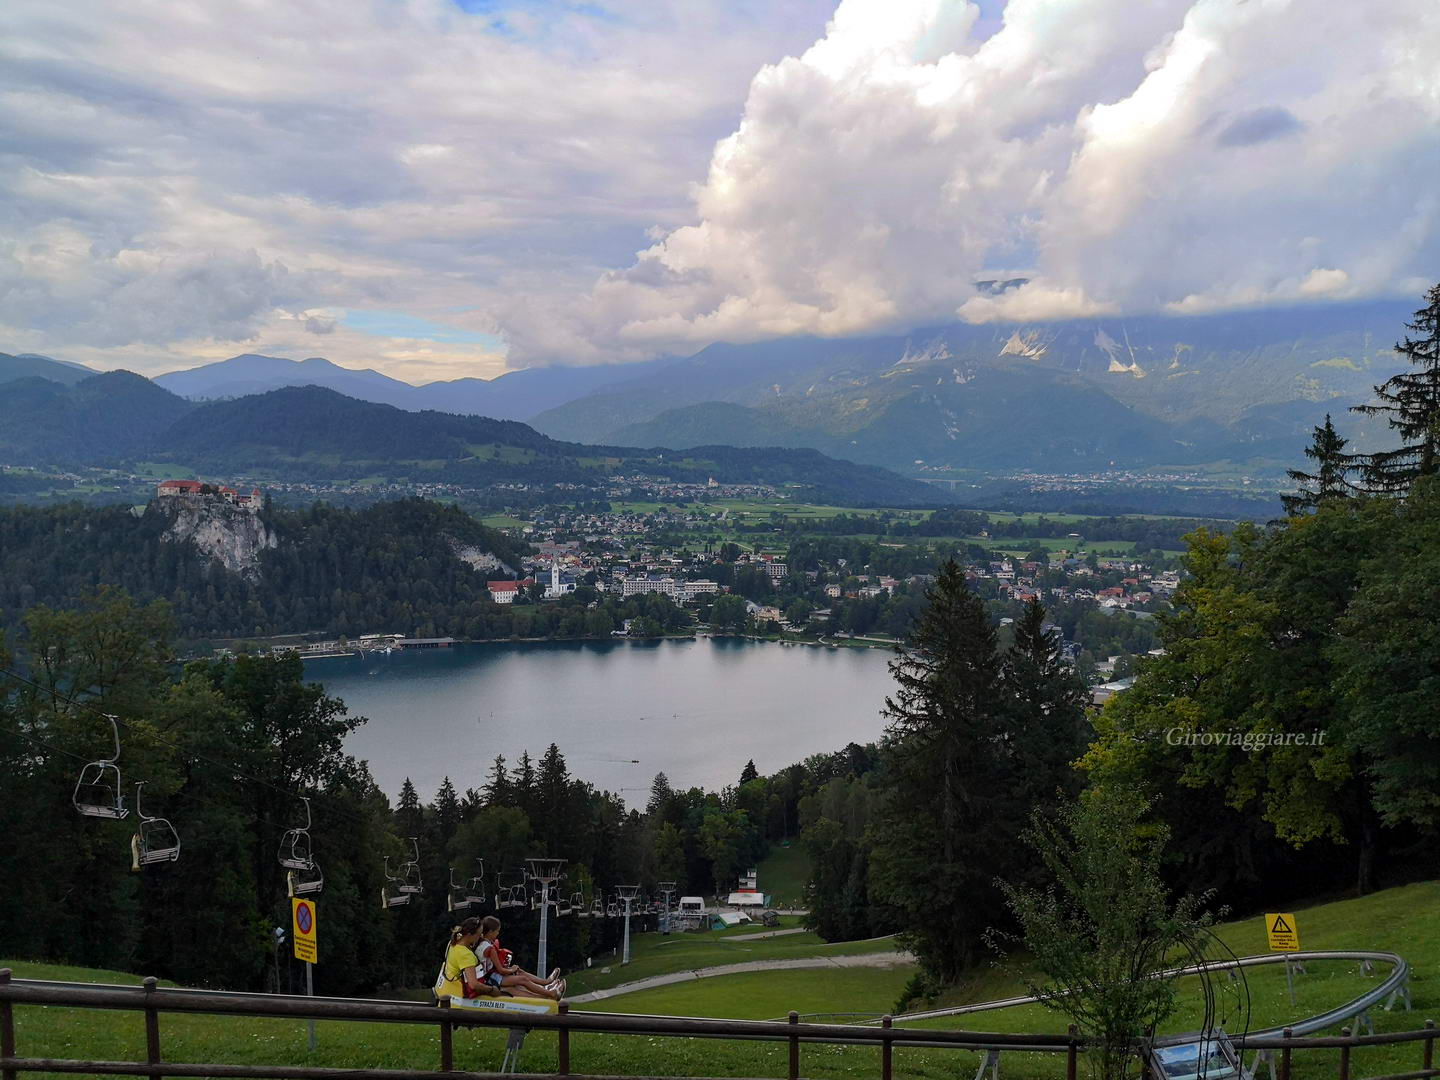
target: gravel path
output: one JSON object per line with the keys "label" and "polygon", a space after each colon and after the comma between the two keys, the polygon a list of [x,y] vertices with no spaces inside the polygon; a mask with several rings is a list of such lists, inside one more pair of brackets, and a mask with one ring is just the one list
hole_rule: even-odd
{"label": "gravel path", "polygon": [[697,979],[750,972],[843,967],[893,967],[913,962],[913,957],[908,952],[893,952],[744,962],[670,973],[651,977],[566,998],[572,1004],[582,1004],[599,1001],[618,995]]}

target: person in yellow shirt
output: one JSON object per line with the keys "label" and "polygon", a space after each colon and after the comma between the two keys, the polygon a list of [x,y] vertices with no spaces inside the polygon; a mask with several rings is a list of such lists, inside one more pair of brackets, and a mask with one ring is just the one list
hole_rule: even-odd
{"label": "person in yellow shirt", "polygon": [[468,998],[497,994],[497,989],[481,980],[478,970],[479,961],[474,949],[481,940],[481,919],[470,917],[452,931],[441,972],[434,989],[437,998],[449,997]]}

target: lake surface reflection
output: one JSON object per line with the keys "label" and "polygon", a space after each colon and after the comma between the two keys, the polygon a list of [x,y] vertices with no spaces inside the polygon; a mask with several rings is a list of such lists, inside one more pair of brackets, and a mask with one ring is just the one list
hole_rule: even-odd
{"label": "lake surface reflection", "polygon": [[484,643],[453,648],[309,661],[305,673],[370,721],[349,737],[347,751],[368,761],[379,786],[393,798],[407,775],[427,802],[447,774],[459,789],[479,787],[496,753],[513,764],[523,749],[537,760],[551,742],[558,744],[574,776],[613,791],[622,789],[630,805],[644,804],[653,775],[663,770],[676,788],[700,786],[713,790],[736,782],[747,759],[753,759],[762,776],[817,753],[878,739],[885,728],[879,711],[892,688],[885,650],[820,648],[721,638],[648,642]]}

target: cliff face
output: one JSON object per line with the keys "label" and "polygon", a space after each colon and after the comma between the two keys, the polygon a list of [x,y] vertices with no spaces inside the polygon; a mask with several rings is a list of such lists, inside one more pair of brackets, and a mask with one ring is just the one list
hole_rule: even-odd
{"label": "cliff face", "polygon": [[166,523],[162,539],[177,543],[192,541],[205,557],[219,560],[228,570],[252,578],[258,575],[260,551],[275,548],[278,542],[275,533],[251,510],[235,506],[220,498],[179,496],[151,500],[146,512],[160,516]]}

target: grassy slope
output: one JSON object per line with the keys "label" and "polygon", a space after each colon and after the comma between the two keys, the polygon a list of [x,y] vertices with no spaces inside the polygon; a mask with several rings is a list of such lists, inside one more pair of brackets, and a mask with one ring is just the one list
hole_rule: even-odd
{"label": "grassy slope", "polygon": [[811,860],[793,839],[788,847],[775,845],[757,868],[759,891],[769,895],[774,906],[782,908],[796,908],[801,906],[804,887],[809,877]]}
{"label": "grassy slope", "polygon": [[[608,1000],[593,1007],[604,1011],[775,1017],[793,1008],[803,1012],[881,1012],[891,1007],[910,971],[898,968],[775,972],[696,981]],[[1308,949],[1372,948],[1401,952],[1416,970],[1412,988],[1416,1012],[1372,1013],[1378,1031],[1410,1030],[1440,1011],[1431,973],[1440,960],[1440,882],[1428,882],[1296,911],[1302,945]],[[784,1073],[785,1049],[780,1045],[579,1035],[572,1042],[573,1067],[590,1072],[712,1076],[776,1076]],[[253,1021],[195,1016],[167,1016],[162,1022],[164,1052],[167,1059],[281,1063],[306,1060],[304,1024],[288,1021]],[[143,1056],[143,1026],[138,1015],[27,1008],[16,1010],[20,1053],[115,1058]],[[431,1068],[439,1058],[436,1033],[411,1027],[320,1023],[315,1065]],[[1256,1027],[1346,1001],[1374,982],[1346,963],[1318,964],[1297,980],[1300,1008],[1290,1012],[1281,969],[1260,970],[1249,977]],[[811,1077],[872,1077],[876,1071],[876,1053],[868,1049],[808,1046],[802,1049],[802,1072]],[[1029,1007],[983,1013],[934,1025],[989,1030],[1061,1030],[1063,1018]],[[678,949],[721,950],[767,942],[726,942],[721,935],[696,936],[673,945],[645,942],[636,947],[636,959],[677,970],[692,966],[695,956]],[[896,1054],[897,1075],[917,1078],[950,1077],[978,1066],[974,1055],[915,1050]],[[501,1032],[464,1033],[455,1039],[458,1068],[494,1069],[504,1049]],[[1354,1052],[1359,1076],[1417,1068],[1419,1045],[1367,1048]],[[1016,991],[1018,981],[1002,972],[986,968],[944,1003],[985,1000]],[[136,983],[135,975],[14,962],[16,976]],[[1220,927],[1220,936],[1239,954],[1265,951],[1262,919],[1255,915]],[[1014,1054],[1005,1056],[1005,1074],[1022,1080],[1060,1075],[1061,1062],[1049,1056]],[[535,1033],[526,1046],[525,1069],[533,1072],[555,1067],[554,1038]],[[1334,1076],[1335,1053],[1297,1055],[1295,1076],[1301,1080]],[[793,955],[811,955],[818,949],[806,934],[771,941],[795,942]],[[1197,1020],[1193,1009],[1169,1026],[1183,1031]]]}

